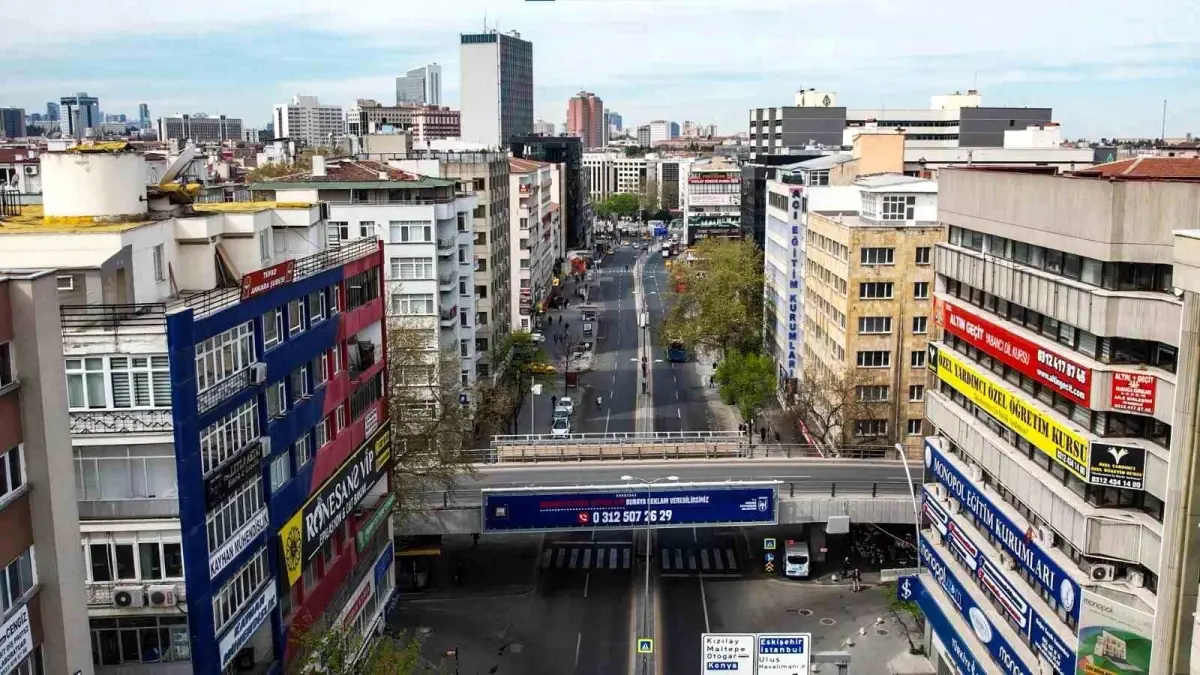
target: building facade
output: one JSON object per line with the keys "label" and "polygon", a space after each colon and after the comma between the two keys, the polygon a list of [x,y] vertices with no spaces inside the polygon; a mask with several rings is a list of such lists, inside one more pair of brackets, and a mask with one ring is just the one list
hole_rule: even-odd
{"label": "building facade", "polygon": [[27,135],[25,110],[21,108],[8,108],[0,107],[0,138],[16,139],[26,137]]}
{"label": "building facade", "polygon": [[74,95],[65,96],[60,99],[61,110],[60,115],[64,118],[65,124],[59,125],[65,135],[80,139],[89,135],[89,129],[94,130],[91,134],[97,133],[103,120],[100,113],[98,98],[89,96],[84,92],[80,92]]}
{"label": "building facade", "polygon": [[652,147],[663,141],[667,141],[679,137],[679,125],[675,122],[663,120],[654,120],[649,123],[649,138],[647,146]]}
{"label": "building facade", "polygon": [[684,224],[684,240],[689,247],[699,240],[707,238],[741,238],[741,169],[736,163],[720,158],[713,158],[708,160],[697,160],[686,165],[686,178],[681,180],[680,200]]}
{"label": "building facade", "polygon": [[467,141],[484,144],[487,148],[507,148],[514,137],[530,135],[533,130],[533,51],[531,42],[521,39],[518,32],[505,33],[492,30],[483,33],[461,34],[460,90],[462,114],[462,138]]}
{"label": "building facade", "polygon": [[[978,583],[975,564],[965,568],[931,531],[922,543],[922,557],[940,563],[945,581],[922,580],[932,603],[944,610],[951,607],[946,594],[986,607],[993,581],[1007,592],[994,633],[1009,645],[1009,658],[1031,673],[1045,660],[1056,674],[1076,672],[1076,645],[1107,631],[1132,648],[1117,660],[1148,672],[1185,672],[1195,619],[1195,566],[1179,557],[1191,545],[1192,511],[1173,496],[1187,501],[1195,452],[1191,435],[1173,427],[1193,404],[1175,382],[1183,367],[1180,340],[1191,333],[1183,313],[1188,290],[1175,288],[1177,231],[1194,229],[1200,196],[1200,160],[1141,158],[1096,166],[1068,177],[1025,172],[964,169],[942,171],[939,215],[948,237],[935,248],[937,341],[929,345],[926,414],[937,436],[927,439],[925,504],[936,512],[934,528],[953,527],[992,561]],[[940,644],[960,643],[984,660],[1002,661],[992,645],[981,645],[974,632],[955,633],[951,628],[938,632]],[[1097,644],[1097,650],[1079,654],[1079,659],[1113,658]],[[940,648],[940,659],[954,663],[957,655]]]}
{"label": "building facade", "polygon": [[243,124],[240,118],[229,118],[224,115],[211,117],[203,113],[187,114],[159,118],[157,124],[159,141],[173,140],[190,141],[198,144],[209,143],[240,142],[243,138]]}
{"label": "building facade", "polygon": [[276,138],[290,138],[304,143],[311,147],[327,147],[335,145],[346,133],[346,125],[344,111],[340,106],[322,105],[316,96],[295,95],[290,103],[274,105],[273,120]]}
{"label": "building facade", "polygon": [[409,70],[405,76],[396,78],[396,105],[442,106],[441,94],[442,90],[442,67],[436,63]]}
{"label": "building facade", "polygon": [[528,331],[532,330],[532,317],[536,308],[543,309],[552,289],[555,264],[557,260],[561,233],[560,205],[554,201],[553,180],[554,166],[547,163],[513,158],[510,163],[510,212],[517,221],[516,236],[510,238],[510,288],[515,289],[511,302],[510,316],[514,317],[513,328]]}
{"label": "building facade", "polygon": [[38,675],[57,672],[94,672],[88,645],[87,612],[84,600],[84,565],[78,544],[79,520],[70,455],[60,451],[70,445],[61,332],[57,310],[59,299],[53,270],[0,273],[0,533],[0,607],[0,668],[17,675]]}
{"label": "building facade", "polygon": [[613,194],[640,194],[646,185],[647,177],[647,159],[643,157],[630,157],[621,152],[600,151],[602,152],[584,152],[582,158],[582,167],[585,174],[591,200],[602,200]]}
{"label": "building facade", "polygon": [[533,123],[533,135],[552,137],[556,135],[556,127],[554,123],[538,119]]}
{"label": "building facade", "polygon": [[587,247],[590,218],[588,199],[588,177],[583,168],[583,150],[581,139],[566,136],[550,137],[531,136],[513,139],[510,147],[513,157],[540,161],[558,165],[560,174],[558,179],[561,183],[560,198],[561,225],[564,236],[561,243],[563,250],[559,255],[564,255],[567,247]]}
{"label": "building facade", "polygon": [[590,92],[581,91],[570,99],[567,114],[567,134],[580,138],[585,149],[594,148],[603,148],[606,144],[606,126],[602,99]]}
{"label": "building facade", "polygon": [[356,106],[349,111],[347,117],[348,133],[352,135],[366,135],[387,125],[411,132],[413,139],[419,142],[457,138],[461,135],[461,112],[443,106],[404,104],[393,106],[385,106],[369,99],[359,99]]}
{"label": "building facade", "polygon": [[636,132],[636,139],[639,146],[646,148],[651,147],[651,129],[650,125],[642,125],[637,127]]}

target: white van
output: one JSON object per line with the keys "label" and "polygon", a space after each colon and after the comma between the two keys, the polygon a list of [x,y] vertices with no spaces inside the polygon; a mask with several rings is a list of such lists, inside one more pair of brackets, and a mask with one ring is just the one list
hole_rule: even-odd
{"label": "white van", "polygon": [[786,577],[802,579],[808,578],[810,573],[810,561],[809,550],[807,542],[789,540],[785,541],[784,557],[784,573]]}

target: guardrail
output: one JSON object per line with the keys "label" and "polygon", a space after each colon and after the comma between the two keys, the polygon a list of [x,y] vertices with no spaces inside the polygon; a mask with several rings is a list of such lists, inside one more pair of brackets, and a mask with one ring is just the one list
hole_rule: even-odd
{"label": "guardrail", "polygon": [[604,433],[583,433],[562,435],[536,434],[497,435],[492,437],[491,444],[493,448],[517,445],[544,444],[553,445],[616,444],[630,444],[676,443],[692,441],[701,442],[745,443],[746,438],[743,433],[735,431],[682,431],[680,432],[650,432],[646,433],[628,432]]}
{"label": "guardrail", "polygon": [[[777,495],[782,498],[827,497],[831,498],[850,497],[895,497],[910,498],[909,486],[903,481],[796,481],[777,483]],[[413,500],[429,508],[455,509],[479,507],[482,503],[482,487],[444,491],[432,491],[414,495]],[[529,484],[499,484],[486,489],[498,490],[521,487],[526,489]],[[578,485],[561,486],[547,485],[543,488],[550,492],[558,487],[566,491],[579,490]],[[775,480],[767,477],[738,479],[744,481]]]}
{"label": "guardrail", "polygon": [[609,444],[567,443],[511,445],[472,451],[477,458],[476,463],[490,464],[552,462],[598,460],[672,460],[734,458],[748,457],[745,447],[735,444],[695,440],[654,443],[630,444]]}

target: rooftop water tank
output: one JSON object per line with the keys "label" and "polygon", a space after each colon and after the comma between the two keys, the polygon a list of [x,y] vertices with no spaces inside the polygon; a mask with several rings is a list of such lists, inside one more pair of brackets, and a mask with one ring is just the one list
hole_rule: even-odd
{"label": "rooftop water tank", "polygon": [[129,151],[68,152],[45,153],[41,157],[44,216],[48,219],[92,220],[98,222],[120,222],[147,218],[148,209],[146,195],[147,165],[141,154]]}

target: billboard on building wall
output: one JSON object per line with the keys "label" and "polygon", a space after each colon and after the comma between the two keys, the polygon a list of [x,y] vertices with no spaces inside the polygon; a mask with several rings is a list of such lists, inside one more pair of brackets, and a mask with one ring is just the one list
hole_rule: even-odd
{"label": "billboard on building wall", "polygon": [[1157,383],[1158,379],[1155,375],[1148,373],[1113,372],[1110,390],[1112,409],[1147,415],[1153,415],[1155,410]]}
{"label": "billboard on building wall", "polygon": [[241,292],[240,299],[244,301],[267,292],[276,288],[292,282],[294,279],[296,260],[289,260],[258,270],[245,274],[241,280]]}
{"label": "billboard on building wall", "polygon": [[690,194],[686,197],[688,206],[739,206],[741,203],[741,197],[740,193],[720,193],[716,194]]}
{"label": "billboard on building wall", "polygon": [[1148,673],[1153,647],[1152,637],[1154,616],[1129,607],[1086,590],[1083,596],[1079,627],[1076,675],[1126,675],[1130,673]]}

